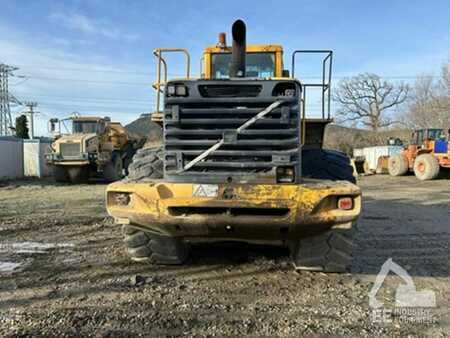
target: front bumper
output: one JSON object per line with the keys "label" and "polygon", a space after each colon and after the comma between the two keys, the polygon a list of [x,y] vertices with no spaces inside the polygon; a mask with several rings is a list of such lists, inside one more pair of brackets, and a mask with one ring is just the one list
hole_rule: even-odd
{"label": "front bumper", "polygon": [[[332,227],[349,228],[357,219],[361,210],[361,192],[357,186],[345,181],[326,181],[310,180],[302,184],[271,185],[267,184],[228,184],[208,185],[199,193],[199,185],[188,183],[170,183],[159,181],[140,183],[117,182],[107,186],[107,211],[118,223],[131,225],[144,230],[166,235],[184,237],[199,237],[283,240],[322,231]],[[351,210],[339,210],[336,203],[340,197],[352,197],[353,203]]]}
{"label": "front bumper", "polygon": [[62,156],[61,154],[57,153],[50,153],[44,155],[46,163],[48,164],[55,165],[86,165],[90,164],[92,160],[92,156],[89,155],[91,154],[85,153],[80,153],[79,155],[75,156]]}

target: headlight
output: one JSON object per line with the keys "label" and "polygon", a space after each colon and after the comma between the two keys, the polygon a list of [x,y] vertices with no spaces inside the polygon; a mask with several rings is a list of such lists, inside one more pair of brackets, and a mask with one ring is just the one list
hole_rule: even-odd
{"label": "headlight", "polygon": [[276,170],[276,179],[278,183],[293,183],[295,180],[295,171],[293,167],[277,167]]}
{"label": "headlight", "polygon": [[167,96],[188,96],[188,90],[186,86],[182,84],[173,84],[167,86]]}
{"label": "headlight", "polygon": [[125,192],[109,192],[108,195],[108,201],[110,205],[125,206],[127,206],[130,202],[131,201],[130,194]]}

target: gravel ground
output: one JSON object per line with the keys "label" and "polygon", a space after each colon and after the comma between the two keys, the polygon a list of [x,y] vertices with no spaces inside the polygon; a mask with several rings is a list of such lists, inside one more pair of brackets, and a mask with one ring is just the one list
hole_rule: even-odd
{"label": "gravel ground", "polygon": [[[364,193],[364,210],[360,222],[352,274],[297,273],[293,270],[286,249],[234,244],[195,247],[188,265],[180,267],[160,267],[130,262],[123,252],[120,231],[107,216],[104,209],[104,185],[94,184],[75,186],[59,185],[44,181],[26,181],[3,184],[0,189],[0,336],[92,336],[96,337],[137,336],[224,336],[229,335],[278,336],[325,335],[358,336],[450,336],[449,304],[450,238],[450,179],[421,183],[413,177],[393,178],[385,176],[368,176],[359,180]],[[388,275],[376,297],[384,303],[383,312],[373,311],[369,305],[368,294],[383,263],[390,257],[410,273],[418,291],[429,290],[434,292],[437,306],[430,308],[412,308],[406,315],[394,307],[396,288],[406,283],[394,275]]]}

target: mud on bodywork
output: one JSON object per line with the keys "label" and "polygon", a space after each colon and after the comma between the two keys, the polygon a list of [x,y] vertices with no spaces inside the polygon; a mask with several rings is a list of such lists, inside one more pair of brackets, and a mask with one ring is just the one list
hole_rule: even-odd
{"label": "mud on bodywork", "polygon": [[[215,237],[283,240],[322,231],[335,226],[349,228],[359,215],[361,207],[360,189],[352,183],[312,180],[299,185],[239,184],[199,185],[188,183],[168,183],[160,181],[137,183],[117,182],[107,187],[107,211],[121,224],[128,224],[155,233],[181,237]],[[352,205],[350,210],[339,210],[338,205],[338,198],[351,197]],[[199,186],[213,187],[209,196],[194,196]]]}

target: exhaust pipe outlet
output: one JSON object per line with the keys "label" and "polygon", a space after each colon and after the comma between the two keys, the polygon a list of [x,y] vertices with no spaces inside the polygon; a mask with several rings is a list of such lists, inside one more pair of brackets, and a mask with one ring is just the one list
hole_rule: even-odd
{"label": "exhaust pipe outlet", "polygon": [[232,30],[232,58],[229,75],[231,77],[245,77],[246,55],[246,27],[245,23],[241,20],[237,20],[233,23]]}

